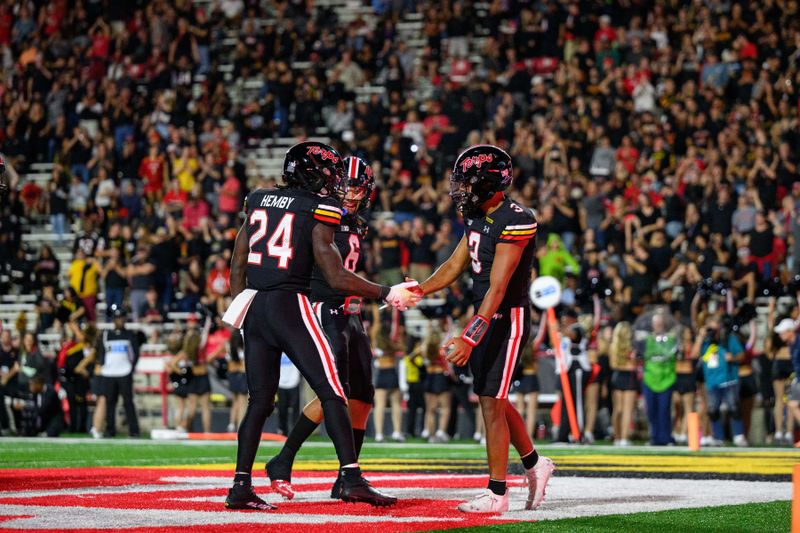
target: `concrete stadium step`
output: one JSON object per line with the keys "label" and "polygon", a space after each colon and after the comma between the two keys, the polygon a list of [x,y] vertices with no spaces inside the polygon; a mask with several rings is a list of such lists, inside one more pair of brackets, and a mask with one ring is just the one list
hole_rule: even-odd
{"label": "concrete stadium step", "polygon": [[[22,235],[22,241],[30,243],[54,243],[58,241],[58,236],[54,233],[30,233]],[[65,233],[63,236],[63,241],[68,242],[72,242],[76,236],[74,233]]]}
{"label": "concrete stadium step", "polygon": [[36,172],[41,173],[50,173],[56,164],[49,162],[40,162],[31,164],[31,169]]}
{"label": "concrete stadium step", "polygon": [[37,301],[36,295],[30,294],[5,294],[0,297],[0,305],[7,303],[29,303]]}
{"label": "concrete stadium step", "polygon": [[36,307],[35,303],[8,303],[4,302],[0,304],[0,313],[7,312],[16,312],[18,313],[22,311],[29,312],[36,312]]}

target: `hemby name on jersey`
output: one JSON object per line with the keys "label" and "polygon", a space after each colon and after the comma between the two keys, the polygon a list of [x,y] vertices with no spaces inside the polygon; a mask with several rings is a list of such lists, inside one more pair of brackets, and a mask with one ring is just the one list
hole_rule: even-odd
{"label": "hemby name on jersey", "polygon": [[266,195],[262,199],[259,207],[274,207],[278,208],[287,209],[294,200],[294,198],[283,196]]}

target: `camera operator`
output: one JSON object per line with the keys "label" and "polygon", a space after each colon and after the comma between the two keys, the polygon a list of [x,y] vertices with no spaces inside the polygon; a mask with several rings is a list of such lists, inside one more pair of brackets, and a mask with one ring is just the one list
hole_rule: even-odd
{"label": "camera operator", "polygon": [[113,437],[116,433],[116,406],[118,398],[121,394],[131,437],[139,437],[139,430],[138,419],[133,399],[133,375],[139,356],[140,343],[137,333],[127,329],[125,324],[126,312],[122,307],[113,306],[111,312],[113,319],[113,329],[104,331],[97,339],[96,350],[97,362],[101,365],[107,404],[106,419],[106,435]]}
{"label": "camera operator", "polygon": [[693,351],[693,357],[699,357],[701,361],[708,399],[708,412],[711,420],[714,445],[719,446],[723,444],[724,430],[720,410],[721,405],[725,403],[730,414],[735,446],[747,446],[740,410],[738,365],[744,359],[744,349],[738,338],[723,327],[720,318],[712,316],[707,319],[704,327],[700,329]]}
{"label": "camera operator", "polygon": [[43,374],[36,374],[27,381],[28,391],[22,393],[20,398],[14,400],[13,405],[14,409],[19,412],[20,426],[19,432],[21,436],[36,436],[44,433],[49,437],[58,437],[64,426],[61,402],[55,389],[45,378]]}

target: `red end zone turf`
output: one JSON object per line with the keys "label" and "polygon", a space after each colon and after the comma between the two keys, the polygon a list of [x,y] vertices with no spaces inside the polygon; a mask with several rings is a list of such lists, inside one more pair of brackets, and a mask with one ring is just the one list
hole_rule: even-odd
{"label": "red end zone turf", "polygon": [[0,471],[0,531],[105,531],[123,529],[127,532],[178,531],[191,527],[193,533],[223,531],[277,531],[289,533],[327,532],[370,533],[379,530],[383,533],[425,531],[504,523],[496,518],[462,514],[455,507],[464,495],[484,487],[485,476],[434,474],[378,474],[369,477],[377,487],[402,496],[398,505],[389,509],[375,509],[365,504],[347,504],[328,498],[334,473],[302,472],[293,477],[298,496],[291,502],[281,501],[269,493],[263,473],[254,481],[259,494],[278,504],[280,509],[270,512],[237,512],[224,510],[223,504],[230,476],[225,472],[194,469],[131,468],[69,468],[65,469],[24,469]]}

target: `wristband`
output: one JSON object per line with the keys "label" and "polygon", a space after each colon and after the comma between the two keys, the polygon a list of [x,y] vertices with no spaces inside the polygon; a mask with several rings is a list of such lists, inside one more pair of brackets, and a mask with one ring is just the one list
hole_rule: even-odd
{"label": "wristband", "polygon": [[461,338],[468,344],[473,347],[478,345],[488,330],[489,324],[489,320],[482,316],[476,314],[462,332]]}
{"label": "wristband", "polygon": [[389,295],[391,291],[391,287],[385,286],[381,285],[383,286],[380,286],[380,296],[379,296],[381,300],[386,300],[386,299]]}

